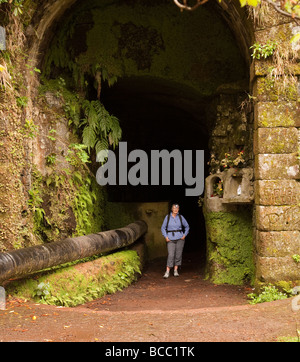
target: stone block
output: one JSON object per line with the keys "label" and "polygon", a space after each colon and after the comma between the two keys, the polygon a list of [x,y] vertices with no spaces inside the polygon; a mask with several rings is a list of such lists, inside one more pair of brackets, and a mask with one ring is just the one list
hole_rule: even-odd
{"label": "stone block", "polygon": [[286,231],[274,232],[276,231],[268,232],[256,231],[256,251],[259,256],[268,257],[280,257],[291,256],[295,254],[300,255],[300,230],[296,231]]}
{"label": "stone block", "polygon": [[255,38],[258,43],[265,44],[270,40],[272,41],[276,41],[280,43],[284,43],[289,42],[290,38],[293,36],[292,31],[296,23],[290,23],[285,20],[287,20],[286,16],[282,15],[277,11],[275,10],[273,6],[270,5],[265,9],[262,22],[257,22],[259,23],[256,28],[255,34]]}
{"label": "stone block", "polygon": [[296,231],[300,229],[300,207],[297,205],[293,206],[256,206],[256,211],[255,215],[256,221],[256,226],[258,230],[263,231]]}
{"label": "stone block", "polygon": [[259,181],[255,181],[255,202],[257,205],[272,206],[297,205],[300,201],[300,183],[295,180],[261,180]]}
{"label": "stone block", "polygon": [[297,153],[293,153],[291,154],[260,154],[255,156],[255,176],[256,180],[269,180],[292,179],[300,179],[299,161],[297,157]]}
{"label": "stone block", "polygon": [[[273,58],[269,58],[257,60],[257,59],[253,60],[250,67],[250,76],[252,81],[255,77],[262,76],[266,76],[270,74],[270,68],[271,70],[273,66],[274,68],[274,63]],[[300,74],[300,64],[298,63],[286,63],[286,67],[284,69],[285,71],[289,71],[290,75],[291,74],[297,75]]]}
{"label": "stone block", "polygon": [[255,118],[254,125],[255,129],[259,127],[265,127],[263,128],[272,127],[300,127],[300,120],[299,107],[296,102],[257,102],[254,108]]}
{"label": "stone block", "polygon": [[272,5],[267,3],[263,5],[266,7],[263,10],[263,14],[262,21],[257,21],[258,25],[254,28],[256,29],[255,33],[257,41],[261,41],[261,37],[260,33],[261,33],[267,29],[273,27],[277,30],[278,25],[282,24],[286,24],[287,17],[278,12]]}
{"label": "stone block", "polygon": [[296,102],[298,98],[298,83],[296,79],[291,77],[289,78],[285,77],[281,79],[275,80],[268,77],[257,77],[254,82],[253,87],[253,94],[258,102]]}
{"label": "stone block", "polygon": [[256,256],[256,280],[263,282],[275,283],[279,281],[298,281],[300,273],[300,264],[294,261],[291,256],[279,257],[262,257]]}
{"label": "stone block", "polygon": [[298,130],[294,127],[285,128],[281,127],[276,128],[258,128],[254,133],[254,154],[279,154],[292,153],[297,152],[298,148]]}

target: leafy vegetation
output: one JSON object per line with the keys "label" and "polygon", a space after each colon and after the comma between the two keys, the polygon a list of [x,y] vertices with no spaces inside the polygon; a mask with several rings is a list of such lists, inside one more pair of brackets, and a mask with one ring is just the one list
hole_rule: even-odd
{"label": "leafy vegetation", "polygon": [[[97,153],[103,150],[109,149],[110,147],[115,148],[118,144],[122,136],[122,130],[118,119],[107,111],[102,103],[98,100],[90,100],[85,99],[75,92],[68,90],[65,80],[61,77],[54,80],[48,80],[44,79],[44,83],[39,90],[42,95],[50,90],[58,98],[63,98],[64,102],[64,110],[69,121],[69,125],[73,127],[74,131],[81,137],[83,148],[79,144],[75,147],[78,157],[79,154],[85,158],[83,150],[87,150],[90,155],[93,150]],[[89,161],[86,158],[85,163]]]}
{"label": "leafy vegetation", "polygon": [[[64,228],[64,221],[69,217],[74,218],[72,236],[78,236],[101,231],[103,219],[103,207],[101,203],[103,196],[87,164],[91,163],[91,154],[110,147],[116,147],[122,132],[117,118],[109,114],[99,100],[89,101],[74,90],[69,90],[63,76],[57,79],[47,80],[43,77],[43,84],[40,88],[40,98],[49,94],[58,99],[61,103],[70,128],[76,136],[71,138],[76,142],[70,144],[63,160],[55,153],[50,153],[46,158],[47,166],[53,170],[44,182],[47,186],[44,192],[46,200],[50,199],[47,209],[40,219],[38,229],[44,240],[54,241]],[[55,143],[58,137],[55,129],[51,129],[46,136]],[[53,216],[45,222],[46,214]],[[66,162],[68,166],[62,166],[62,162]],[[42,203],[38,207],[43,209]],[[59,172],[55,171],[59,168]]]}
{"label": "leafy vegetation", "polygon": [[39,128],[34,122],[32,119],[25,119],[25,123],[24,124],[23,129],[20,130],[20,134],[21,132],[24,136],[25,137],[33,139],[34,138],[39,134]]}
{"label": "leafy vegetation", "polygon": [[254,45],[249,48],[252,49],[253,49],[252,56],[252,58],[259,59],[263,58],[265,59],[273,55],[275,50],[277,46],[277,42],[271,41],[270,40],[265,44],[263,45],[259,43],[254,43]]}
{"label": "leafy vegetation", "polygon": [[300,263],[300,255],[298,254],[294,254],[292,257],[293,259],[296,263]]}
{"label": "leafy vegetation", "polygon": [[99,100],[90,102],[85,100],[82,105],[84,112],[85,117],[83,119],[80,123],[80,126],[83,127],[82,137],[84,146],[87,146],[89,153],[91,149],[95,148],[96,152],[97,153],[103,150],[107,150],[111,145],[114,149],[118,144],[119,140],[121,139],[122,133],[119,123],[119,120],[114,116],[109,114]]}
{"label": "leafy vegetation", "polygon": [[233,154],[226,152],[224,157],[220,162],[213,153],[212,155],[211,153],[211,158],[207,165],[209,165],[211,169],[210,168],[211,173],[219,173],[219,172],[227,170],[231,168],[241,168],[246,167],[247,160],[246,162],[244,151],[240,151],[235,154]]}
{"label": "leafy vegetation", "polygon": [[280,342],[300,342],[300,329],[297,329],[296,332],[297,332],[297,336],[296,337],[288,336],[277,337],[277,341]]}
{"label": "leafy vegetation", "polygon": [[37,302],[53,305],[72,307],[103,296],[107,294],[112,294],[123,289],[131,284],[141,272],[140,269],[140,259],[136,252],[131,250],[126,250],[100,257],[84,265],[75,261],[76,265],[57,268],[55,272],[47,272],[38,275],[32,279],[26,279],[11,283],[7,289],[10,294],[21,298],[32,299]]}
{"label": "leafy vegetation", "polygon": [[83,144],[74,143],[69,145],[68,154],[66,158],[66,159],[71,165],[75,166],[79,166],[81,162],[82,163],[85,164],[90,162],[90,158],[87,152],[86,153],[87,146]]}
{"label": "leafy vegetation", "polygon": [[255,304],[280,300],[286,299],[290,296],[288,294],[280,292],[276,287],[271,284],[268,285],[263,287],[262,292],[258,295],[254,293],[248,294],[248,298],[250,299],[250,304]]}
{"label": "leafy vegetation", "polygon": [[76,235],[83,235],[87,233],[91,229],[92,225],[92,219],[90,216],[93,210],[93,206],[97,199],[96,193],[92,189],[91,184],[91,180],[88,176],[84,181],[81,174],[79,171],[75,171],[72,176],[72,179],[76,185],[77,183],[78,191],[74,200],[74,210],[76,217]]}
{"label": "leafy vegetation", "polygon": [[12,5],[12,12],[14,16],[17,16],[23,14],[23,6],[24,0],[0,0],[0,5],[3,4],[8,3]]}

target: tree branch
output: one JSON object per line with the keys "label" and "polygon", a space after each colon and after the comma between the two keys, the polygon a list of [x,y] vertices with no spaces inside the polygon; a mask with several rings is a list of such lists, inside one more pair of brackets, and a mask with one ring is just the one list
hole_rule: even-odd
{"label": "tree branch", "polygon": [[274,7],[276,11],[283,15],[293,19],[296,20],[294,19],[300,20],[300,17],[294,14],[289,13],[281,9],[279,5],[277,5],[277,3],[271,0],[264,0],[268,3]]}
{"label": "tree branch", "polygon": [[[183,11],[184,10],[193,11],[195,10],[200,6],[209,1],[210,0],[197,0],[197,3],[193,6],[187,6],[188,0],[173,0],[176,5]],[[296,20],[300,20],[300,18],[298,15],[290,13],[286,11],[282,10],[282,9],[275,1],[271,0],[263,0],[261,1],[265,1],[272,6],[273,6],[276,11],[281,14],[287,17],[291,18],[296,21]]]}
{"label": "tree branch", "polygon": [[210,0],[197,0],[197,3],[193,6],[191,7],[187,5],[187,0],[183,0],[183,4],[179,1],[181,0],[174,0],[174,3],[182,10],[194,11],[195,10],[200,6],[209,1]]}

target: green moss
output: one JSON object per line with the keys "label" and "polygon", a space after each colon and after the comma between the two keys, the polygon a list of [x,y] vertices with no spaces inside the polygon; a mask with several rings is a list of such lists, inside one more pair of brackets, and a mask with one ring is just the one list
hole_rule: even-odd
{"label": "green moss", "polygon": [[2,130],[0,130],[0,157],[1,161],[0,176],[0,252],[17,248],[32,246],[40,241],[32,233],[33,218],[27,212],[26,185],[28,181],[29,157],[27,143],[29,139],[34,138],[35,136],[27,126],[31,124],[31,120],[24,119],[21,113],[22,111],[16,104],[15,97],[12,98],[10,93],[6,92],[6,97],[1,98],[0,107],[0,112],[4,115],[7,122],[1,124]]}
{"label": "green moss", "polygon": [[105,190],[98,185],[94,177],[89,176],[85,169],[77,170],[70,173],[66,170],[62,172],[57,171],[46,178],[42,178],[40,183],[36,184],[33,195],[39,195],[31,206],[34,212],[35,227],[33,231],[45,242],[50,242],[57,241],[70,236],[76,236],[85,235],[102,231],[104,228],[104,214]]}
{"label": "green moss", "polygon": [[103,297],[106,294],[111,294],[128,286],[135,280],[140,271],[140,260],[136,252],[132,250],[127,250],[104,256],[92,261],[82,264],[78,264],[59,269],[53,272],[49,272],[45,274],[39,274],[32,278],[13,282],[6,286],[7,293],[15,297],[24,298],[48,304],[67,306],[75,306],[97,298]]}
{"label": "green moss", "polygon": [[297,101],[297,80],[291,76],[287,76],[282,79],[282,78],[277,79],[272,77],[270,75],[266,77],[259,77],[257,81],[257,94],[259,98],[263,100],[275,102],[280,101]]}
{"label": "green moss", "polygon": [[[279,291],[291,295],[292,289],[300,285],[300,280],[295,280],[291,281],[285,280],[280,280],[271,283],[279,290]],[[258,295],[269,283],[265,282],[261,282],[256,280],[255,283],[255,290]]]}
{"label": "green moss", "polygon": [[252,216],[250,211],[244,210],[229,213],[217,212],[205,213],[207,237],[207,275],[215,284],[221,284],[225,283],[237,285],[243,284],[246,281],[252,281],[254,273],[254,267],[252,255]]}
{"label": "green moss", "polygon": [[257,93],[259,97],[260,96],[267,97],[267,100],[275,102],[278,101],[279,97],[278,90],[275,85],[275,80],[271,78],[265,77],[261,78],[259,78],[258,83]]}
{"label": "green moss", "polygon": [[107,202],[106,204],[105,215],[106,224],[108,229],[115,229],[123,227],[137,220],[136,209],[136,204],[124,203]]}
{"label": "green moss", "polygon": [[284,281],[277,281],[275,284],[276,287],[281,291],[288,292],[293,288],[293,284],[292,282]]}
{"label": "green moss", "polygon": [[[55,156],[55,162],[47,165],[47,173],[45,177],[41,177],[33,184],[35,192],[40,197],[33,206],[36,210],[40,211],[36,226],[36,231],[44,242],[53,242],[71,236],[76,236],[98,232],[104,230],[104,198],[105,190],[98,185],[94,176],[86,164],[91,161],[84,145],[80,144],[77,129],[81,115],[80,108],[82,97],[74,91],[69,91],[66,82],[62,77],[48,81],[44,80],[39,90],[40,102],[44,106],[44,111],[49,113],[49,119],[53,124],[48,136],[53,142],[53,150],[57,153],[51,153],[51,157]],[[60,140],[52,136],[56,134],[56,118],[70,126],[69,147],[60,154]],[[50,94],[61,100],[61,107],[56,110],[51,109],[50,114],[47,103],[43,101],[46,94]]]}

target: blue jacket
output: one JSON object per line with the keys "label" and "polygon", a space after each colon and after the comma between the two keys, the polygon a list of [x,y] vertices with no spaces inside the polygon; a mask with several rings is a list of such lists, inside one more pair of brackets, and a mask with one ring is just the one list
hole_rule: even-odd
{"label": "blue jacket", "polygon": [[165,218],[162,225],[161,230],[162,234],[166,239],[167,235],[170,240],[176,240],[181,239],[184,234],[186,237],[189,232],[189,225],[184,217],[181,215],[182,220],[182,224],[185,230],[184,232],[182,231],[177,231],[173,233],[172,230],[182,230],[181,223],[178,213],[175,217],[172,216],[172,212],[171,211],[170,216],[168,228],[169,232],[167,233],[168,214]]}

